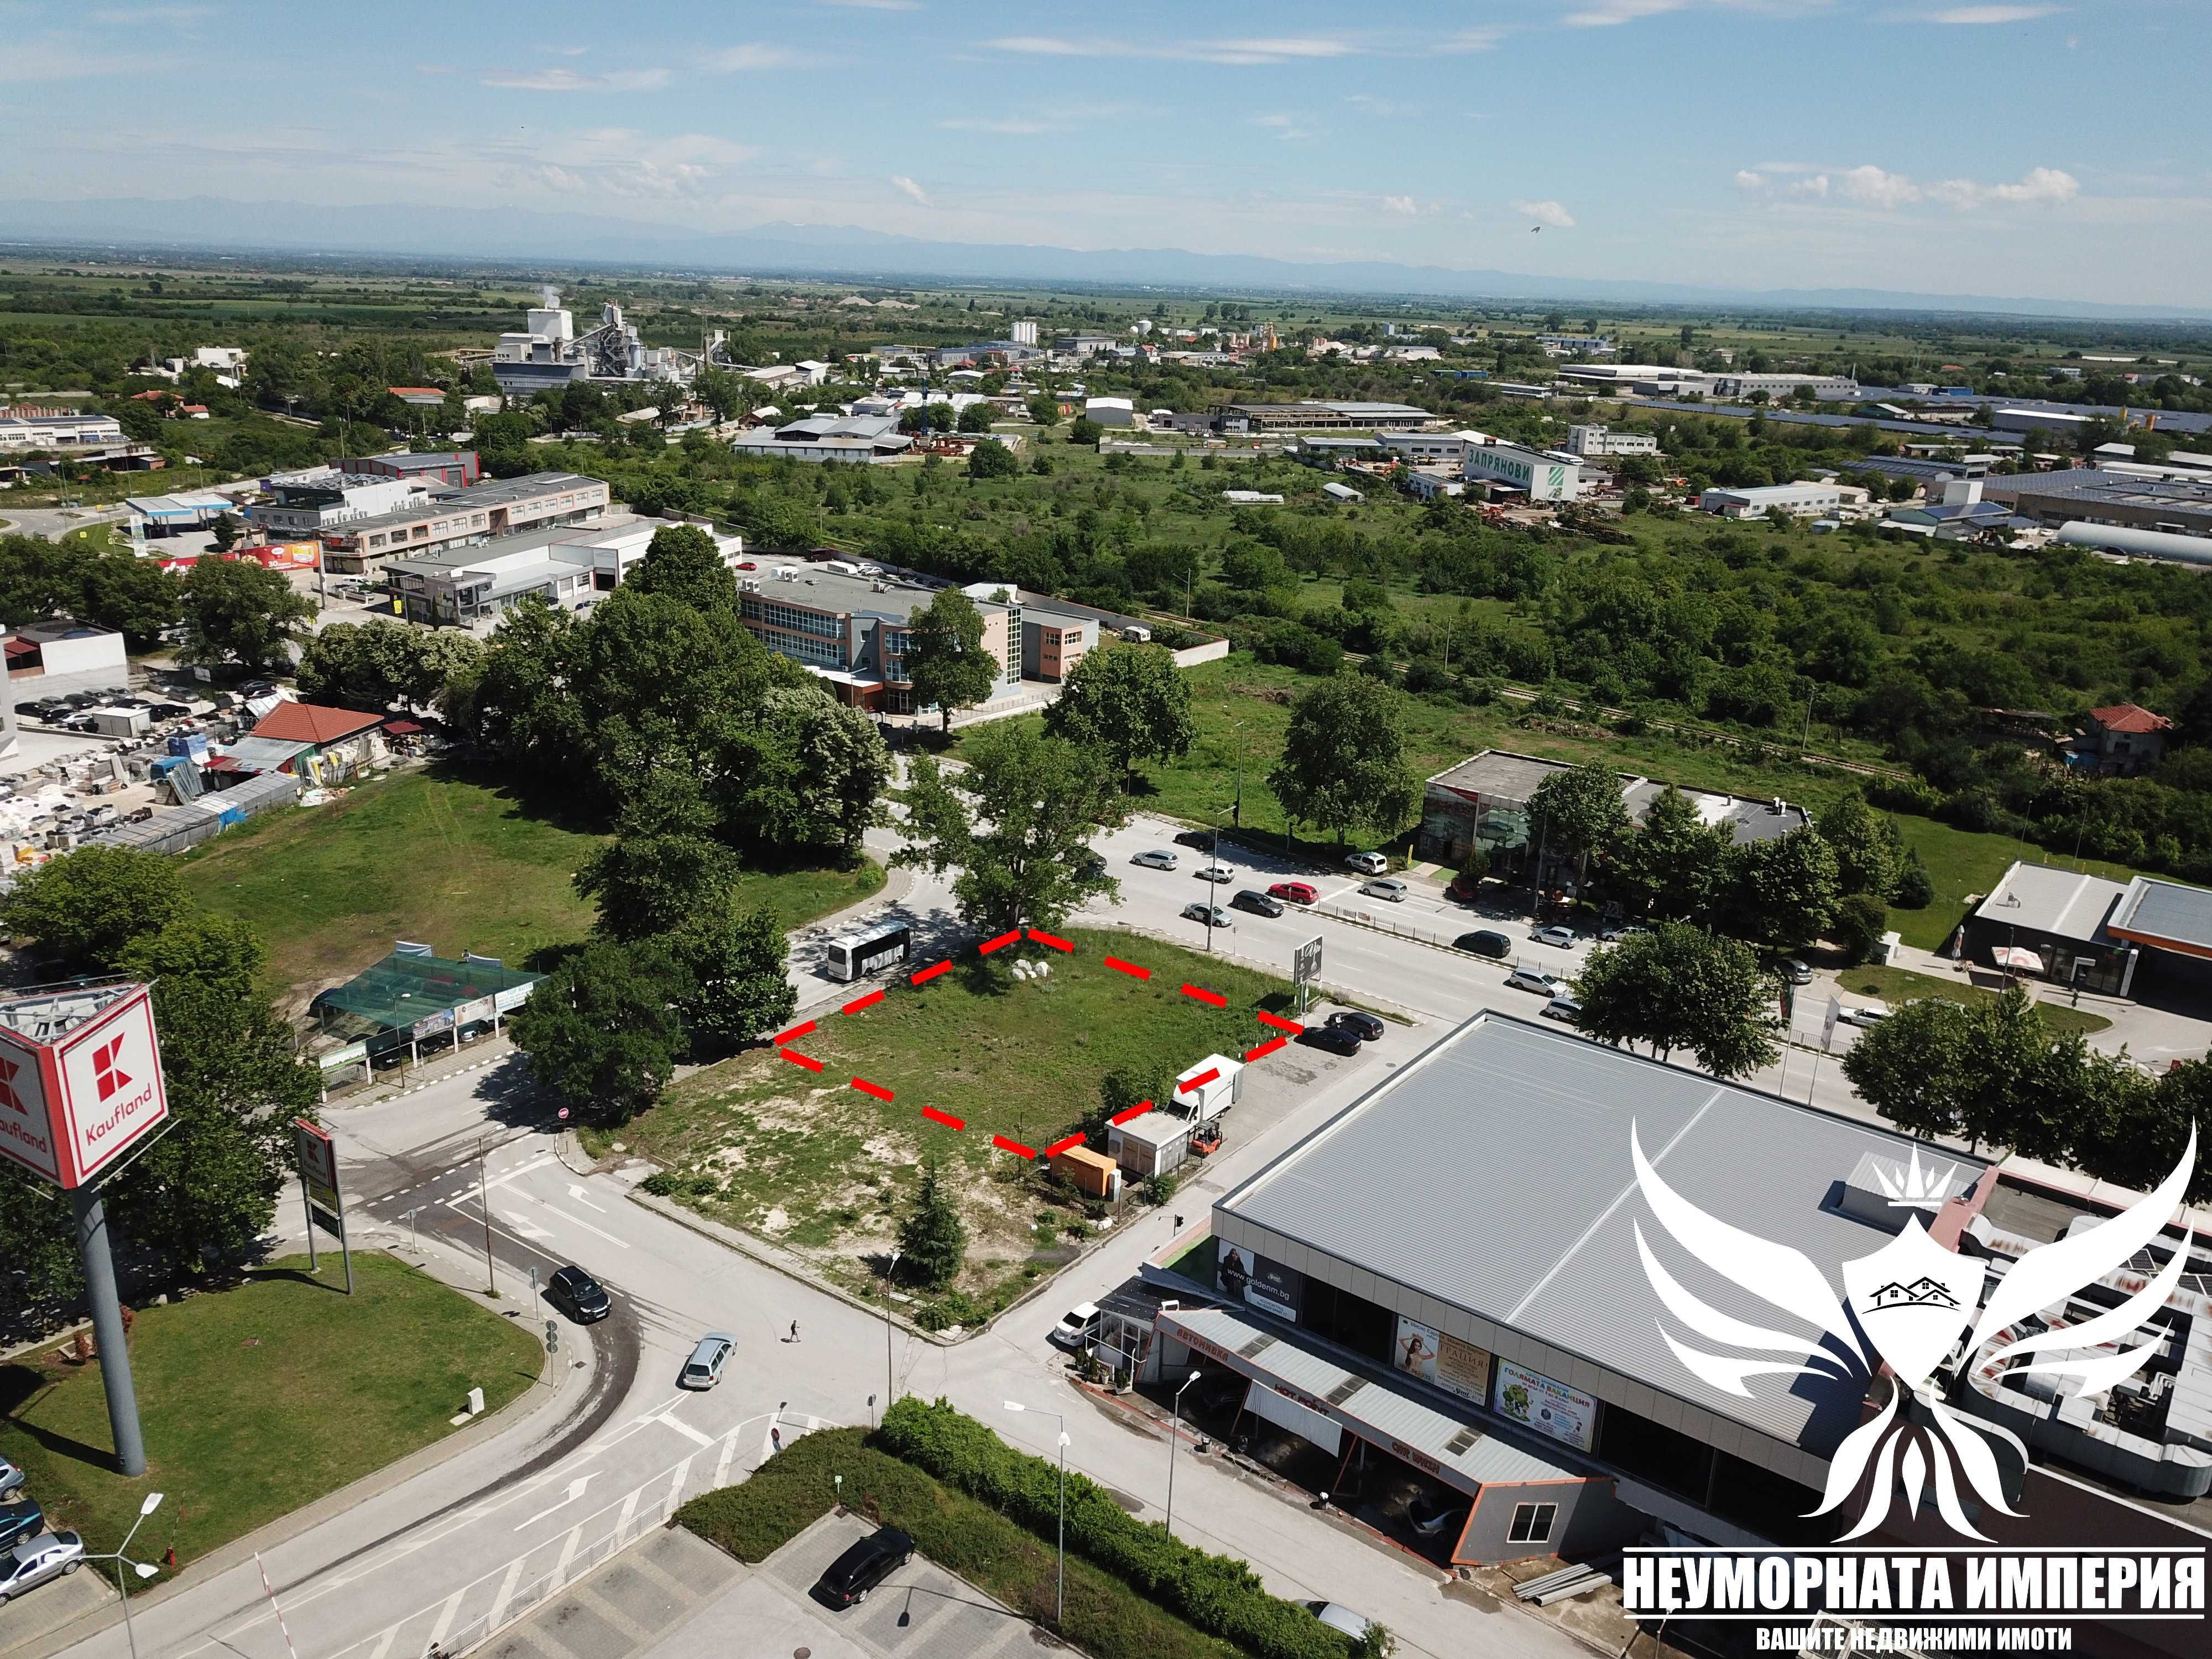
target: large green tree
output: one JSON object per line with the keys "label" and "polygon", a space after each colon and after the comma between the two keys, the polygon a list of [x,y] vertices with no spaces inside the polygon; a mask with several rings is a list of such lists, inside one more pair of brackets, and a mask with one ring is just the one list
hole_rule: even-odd
{"label": "large green tree", "polygon": [[1172,653],[1157,646],[1122,646],[1091,653],[1067,676],[1059,697],[1047,708],[1044,718],[1048,731],[1076,744],[1096,747],[1111,758],[1125,778],[1140,760],[1164,762],[1189,754],[1197,736],[1189,684],[1176,666]]}
{"label": "large green tree", "polygon": [[1854,793],[1838,799],[1820,814],[1817,823],[1820,834],[1835,853],[1838,889],[1841,896],[1863,895],[1885,904],[1893,895],[1909,855],[1893,821],[1869,806],[1862,796]]}
{"label": "large green tree", "polygon": [[731,813],[745,834],[762,846],[792,852],[805,849],[829,850],[848,860],[860,856],[865,833],[881,818],[880,799],[891,777],[891,756],[876,724],[864,710],[838,703],[816,684],[771,688],[761,696],[758,714],[748,731],[730,733],[732,747],[723,775],[739,787],[731,799]]}
{"label": "large green tree", "polygon": [[914,1206],[899,1227],[899,1273],[909,1282],[933,1291],[951,1285],[963,1262],[968,1236],[956,1205],[943,1180],[939,1161],[933,1155],[925,1160]]}
{"label": "large green tree", "polygon": [[508,1030],[538,1082],[577,1114],[596,1122],[620,1122],[654,1103],[670,1080],[686,1038],[678,1006],[696,990],[669,946],[659,940],[592,942],[554,967],[508,1022]]}
{"label": "large green tree", "polygon": [[1420,785],[1410,765],[1402,720],[1403,695],[1372,678],[1341,674],[1308,690],[1294,707],[1282,754],[1267,781],[1293,824],[1305,822],[1334,832],[1340,845],[1354,828],[1368,828],[1387,836],[1402,828],[1419,804]]}
{"label": "large green tree", "polygon": [[185,578],[183,592],[186,641],[183,654],[187,661],[210,665],[234,664],[249,670],[288,671],[292,665],[291,647],[304,637],[315,613],[311,601],[294,590],[285,575],[250,560],[202,558]]}
{"label": "large green tree", "polygon": [[1695,1052],[1702,1068],[1721,1078],[1743,1077],[1771,1062],[1777,1053],[1778,984],[1762,970],[1750,948],[1686,923],[1663,922],[1652,930],[1592,952],[1575,982],[1582,1005],[1580,1024],[1592,1037],[1615,1045],[1641,1041],[1663,1058],[1680,1048]]}
{"label": "large green tree", "polygon": [[91,845],[52,860],[21,877],[0,901],[0,918],[12,933],[32,938],[70,974],[91,974],[114,971],[126,946],[143,934],[154,933],[191,913],[194,905],[175,861],[165,856],[130,848]]}
{"label": "large green tree", "polygon": [[1843,1060],[1844,1071],[1861,1096],[1884,1117],[1914,1135],[1963,1138],[1977,1145],[2001,1146],[2036,1158],[2069,1162],[2073,1148],[2102,1139],[2106,1125],[2083,1121],[2093,1082],[2106,1082],[2084,1043],[2056,1038],[2031,996],[2016,984],[1999,996],[1963,1004],[1938,997],[1917,1000],[1897,1008],[1888,1018],[1863,1031]]}
{"label": "large green tree", "polygon": [[986,701],[1004,677],[1004,665],[986,648],[983,619],[973,599],[957,588],[945,588],[912,617],[905,662],[915,708],[939,708],[946,732],[954,711]]}
{"label": "large green tree", "polygon": [[908,843],[893,856],[896,863],[928,867],[935,874],[957,870],[952,890],[961,918],[969,926],[991,935],[1023,925],[1053,930],[1089,898],[1115,894],[1119,885],[1084,857],[1091,837],[1102,827],[1119,823],[1122,811],[1121,794],[1104,757],[1027,726],[1001,723],[985,728],[965,745],[966,772],[949,778],[930,756],[915,762],[906,799]]}
{"label": "large green tree", "polygon": [[1623,801],[1623,782],[1616,772],[1603,762],[1590,762],[1547,775],[1532,793],[1527,811],[1532,830],[1545,856],[1573,860],[1577,866],[1577,888],[1585,881],[1590,857],[1607,854],[1630,833],[1632,823]]}
{"label": "large green tree", "polygon": [[1638,829],[1617,842],[1608,869],[1610,881],[1637,911],[1661,919],[1687,921],[1704,917],[1709,911],[1724,878],[1730,842],[1726,830],[1705,823],[1686,796],[1669,784],[1653,801]]}
{"label": "large green tree", "polygon": [[718,903],[706,902],[670,937],[669,945],[690,978],[692,987],[678,1005],[692,1047],[696,1052],[729,1052],[788,1024],[796,1006],[797,992],[787,975],[787,942],[772,915],[763,909],[740,908],[734,893]]}
{"label": "large green tree", "polygon": [[424,630],[392,619],[374,618],[362,623],[331,623],[314,635],[303,647],[295,674],[298,690],[307,700],[380,714],[398,704],[412,709],[431,707],[453,685],[470,680],[483,653],[483,645],[471,635],[451,629]]}
{"label": "large green tree", "polygon": [[1776,947],[1803,949],[1822,939],[1833,920],[1840,895],[1836,856],[1815,828],[1806,827],[1772,840],[1752,842],[1734,848],[1731,855],[1732,888],[1730,902],[1737,932]]}
{"label": "large green tree", "polygon": [[654,530],[645,556],[628,575],[625,585],[637,592],[664,595],[704,611],[723,611],[736,615],[740,598],[735,578],[710,532],[697,526],[672,523]]}

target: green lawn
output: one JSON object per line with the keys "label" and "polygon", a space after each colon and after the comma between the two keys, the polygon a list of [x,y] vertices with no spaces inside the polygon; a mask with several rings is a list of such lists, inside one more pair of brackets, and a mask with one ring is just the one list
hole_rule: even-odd
{"label": "green lawn", "polygon": [[1936,820],[1900,814],[1896,817],[1907,843],[1919,854],[1933,880],[1936,899],[1918,912],[1892,908],[1889,921],[1906,944],[1929,951],[1942,949],[1968,912],[1967,898],[1989,893],[2013,862],[2022,860],[2074,869],[2124,883],[2139,873],[2125,866],[2095,860],[2065,857],[2008,836],[1959,830]]}
{"label": "green lawn", "polygon": [[[921,988],[894,982],[885,1001],[854,1016],[830,1015],[792,1047],[824,1063],[817,1076],[764,1048],[738,1056],[682,1081],[652,1110],[595,1138],[653,1158],[682,1181],[677,1196],[704,1215],[788,1243],[832,1277],[867,1287],[866,1256],[887,1249],[926,1153],[945,1159],[971,1236],[967,1267],[957,1287],[989,1309],[1066,1256],[1069,1226],[1081,1233],[1080,1212],[1058,1209],[1024,1186],[1033,1166],[991,1146],[994,1132],[1039,1149],[1073,1131],[1097,1105],[1101,1079],[1117,1069],[1139,1076],[1156,1099],[1177,1073],[1211,1052],[1236,1056],[1275,1034],[1254,1018],[1257,1006],[1278,1007],[1288,988],[1278,978],[1130,933],[1076,931],[1072,956],[1025,945],[1026,955],[1054,963],[1048,980],[1021,981],[1011,974],[1012,951],[962,963]],[[1103,965],[1108,952],[1152,969],[1143,982]],[[1185,981],[1225,996],[1219,1010],[1181,994]],[[922,1118],[924,1104],[966,1121],[959,1133]],[[852,1089],[855,1076],[894,1091],[888,1103]]]}
{"label": "green lawn", "polygon": [[[945,1486],[921,1469],[876,1449],[861,1429],[821,1430],[797,1439],[741,1484],[695,1497],[678,1512],[678,1522],[744,1561],[757,1564],[832,1509],[840,1474],[847,1503],[910,1534],[923,1556],[963,1577],[1033,1621],[1049,1627],[1055,1612],[1057,1557],[1052,1540],[1036,1537],[998,1511]],[[1142,1592],[1071,1552],[1066,1559],[1066,1636],[1093,1659],[1225,1659],[1238,1650],[1159,1607]]]}
{"label": "green lawn", "polygon": [[[325,807],[290,809],[255,818],[183,856],[185,882],[209,907],[252,921],[270,945],[271,980],[301,997],[362,970],[402,938],[428,943],[449,958],[470,951],[522,965],[538,951],[580,939],[594,921],[595,908],[574,891],[572,877],[604,837],[563,826],[531,811],[511,791],[475,781],[449,767],[359,785]],[[862,899],[882,885],[882,869],[869,862],[853,871],[805,869],[748,876],[746,890],[788,927]]]}
{"label": "green lawn", "polygon": [[445,1436],[470,1387],[483,1387],[488,1407],[497,1407],[536,1383],[543,1356],[532,1334],[383,1253],[356,1253],[356,1296],[347,1298],[336,1252],[323,1255],[320,1278],[308,1277],[304,1257],[286,1258],[250,1274],[243,1285],[137,1312],[129,1346],[149,1464],[143,1478],[128,1481],[117,1474],[98,1364],[78,1367],[46,1350],[0,1368],[0,1455],[21,1466],[52,1528],[79,1529],[94,1552],[117,1548],[149,1490],[165,1493],[164,1506],[140,1529],[133,1555],[155,1561],[173,1545],[183,1564]]}
{"label": "green lawn", "polygon": [[[1881,999],[1893,1005],[1933,996],[1966,1004],[1993,998],[1999,993],[1982,987],[1894,967],[1867,966],[1845,969],[1838,978],[1844,991]],[[2058,1033],[2089,1035],[2109,1029],[2112,1022],[2104,1016],[2055,1001],[2039,999],[2037,1005],[2047,1024]]]}

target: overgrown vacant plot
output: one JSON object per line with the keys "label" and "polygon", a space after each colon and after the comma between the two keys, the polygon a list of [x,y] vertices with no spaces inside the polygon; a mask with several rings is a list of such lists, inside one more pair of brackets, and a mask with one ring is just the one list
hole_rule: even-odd
{"label": "overgrown vacant plot", "polygon": [[250,1274],[245,1285],[137,1313],[129,1344],[149,1465],[144,1477],[126,1480],[115,1473],[100,1368],[56,1360],[50,1347],[0,1366],[0,1455],[24,1468],[52,1528],[80,1529],[94,1552],[116,1549],[148,1491],[163,1492],[165,1504],[139,1533],[133,1555],[155,1560],[173,1544],[183,1564],[452,1432],[447,1419],[464,1407],[468,1389],[481,1386],[494,1409],[534,1384],[544,1357],[530,1333],[381,1252],[356,1253],[356,1296],[348,1298],[337,1253],[323,1254],[319,1277],[309,1278],[305,1257],[285,1258]]}
{"label": "overgrown vacant plot", "polygon": [[[402,938],[428,943],[447,957],[471,951],[521,966],[537,951],[582,939],[595,918],[595,907],[574,891],[572,877],[605,838],[562,825],[534,812],[510,791],[442,767],[357,786],[330,805],[276,812],[223,834],[183,857],[185,881],[208,906],[252,921],[270,945],[271,981],[301,998],[362,970]],[[882,885],[881,868],[869,862],[850,871],[809,869],[749,875],[745,891],[789,927],[865,897]]]}
{"label": "overgrown vacant plot", "polygon": [[[1073,1130],[1098,1106],[1101,1080],[1119,1070],[1158,1090],[1210,1052],[1235,1056],[1279,1034],[1256,1020],[1255,1009],[1283,1006],[1289,988],[1275,977],[1126,933],[1077,930],[1073,955],[1024,945],[1027,957],[1052,963],[1047,980],[1017,979],[1011,949],[980,960],[970,952],[951,971],[919,988],[895,981],[885,1000],[854,1016],[830,1013],[793,1047],[823,1063],[818,1076],[765,1049],[747,1053],[684,1080],[653,1110],[604,1136],[658,1161],[685,1182],[678,1196],[705,1215],[798,1247],[834,1277],[864,1285],[909,1202],[923,1155],[942,1157],[970,1232],[969,1263],[958,1287],[988,1303],[1066,1258],[1065,1231],[1080,1214],[1042,1206],[1030,1163],[991,1146],[994,1132],[1039,1149]],[[1109,953],[1152,969],[1142,982],[1103,964]],[[1182,994],[1185,981],[1225,996],[1218,1009]],[[959,1133],[922,1118],[925,1104],[967,1121]],[[856,1075],[894,1091],[887,1103],[851,1088]],[[1301,1068],[1305,1054],[1293,1046],[1263,1063]]]}

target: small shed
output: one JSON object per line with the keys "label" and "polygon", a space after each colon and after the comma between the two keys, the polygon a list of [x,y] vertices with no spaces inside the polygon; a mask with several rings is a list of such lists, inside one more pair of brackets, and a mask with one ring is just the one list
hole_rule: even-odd
{"label": "small shed", "polygon": [[1090,1197],[1110,1201],[1119,1197],[1121,1182],[1121,1169],[1114,1158],[1079,1145],[1050,1155],[1049,1163],[1053,1170]]}
{"label": "small shed", "polygon": [[1138,1178],[1167,1174],[1184,1163],[1189,1156],[1190,1124],[1188,1120],[1155,1111],[1109,1128],[1109,1152],[1121,1170]]}

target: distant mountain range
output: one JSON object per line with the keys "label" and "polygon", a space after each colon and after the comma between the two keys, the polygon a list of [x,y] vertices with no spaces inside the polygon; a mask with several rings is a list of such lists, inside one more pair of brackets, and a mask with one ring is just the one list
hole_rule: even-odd
{"label": "distant mountain range", "polygon": [[2081,319],[2140,320],[2212,316],[2212,309],[2112,305],[2031,297],[1929,294],[1866,289],[1754,290],[1627,280],[1559,277],[1376,261],[1304,263],[1250,255],[1204,254],[1171,248],[1081,251],[1042,245],[963,243],[901,237],[855,227],[768,223],[739,232],[698,233],[672,225],[491,205],[456,209],[410,204],[338,206],[201,198],[0,202],[0,242],[128,251],[160,249],[432,257],[486,261],[586,262],[629,267],[874,280],[967,280],[1253,291],[1778,309],[1909,311]]}

